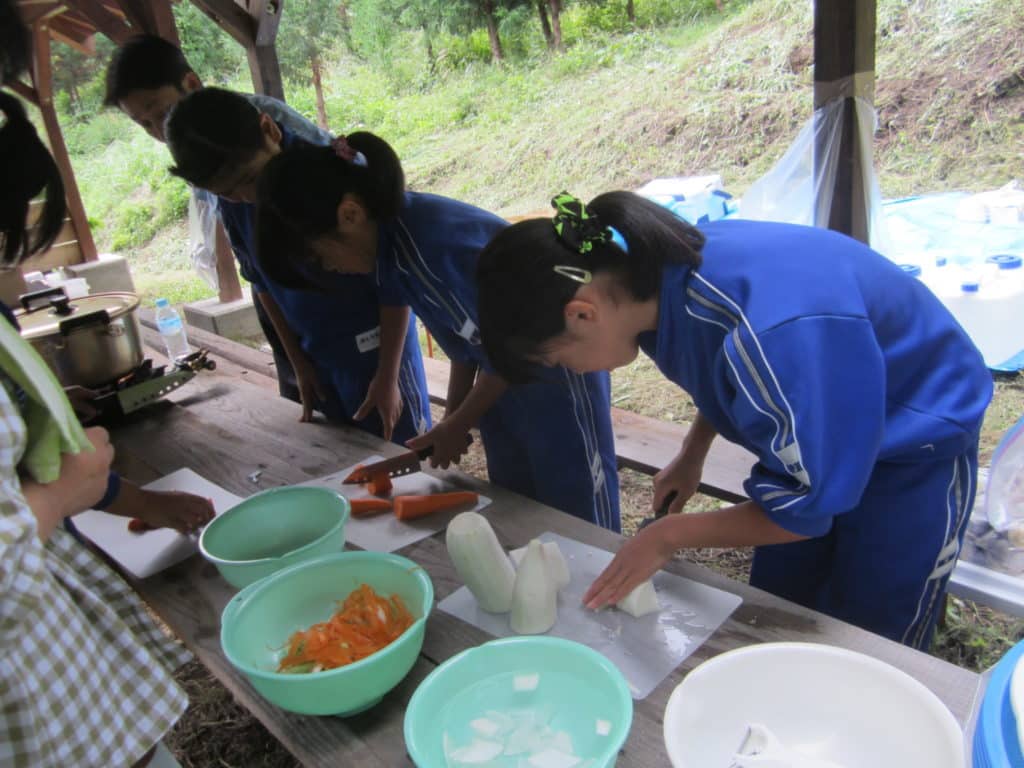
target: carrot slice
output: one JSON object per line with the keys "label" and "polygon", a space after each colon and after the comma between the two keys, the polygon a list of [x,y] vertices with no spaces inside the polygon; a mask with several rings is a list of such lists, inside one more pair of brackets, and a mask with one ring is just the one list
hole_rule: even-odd
{"label": "carrot slice", "polygon": [[395,516],[400,520],[410,520],[420,518],[435,512],[451,509],[463,505],[478,503],[478,494],[474,492],[460,491],[454,492],[415,496],[400,496],[393,498]]}
{"label": "carrot slice", "polygon": [[142,533],[153,529],[154,528],[144,521],[138,518],[131,518],[128,523],[128,531],[135,533]]}
{"label": "carrot slice", "polygon": [[385,499],[369,498],[350,500],[351,513],[353,518],[361,518],[373,516],[385,512],[391,511],[392,507],[391,501]]}
{"label": "carrot slice", "polygon": [[382,497],[386,497],[391,493],[393,486],[390,476],[385,472],[375,474],[371,477],[370,481],[364,484],[369,493],[375,496]]}
{"label": "carrot slice", "polygon": [[399,596],[381,597],[367,584],[361,584],[359,588],[349,594],[339,610],[327,621],[294,633],[287,643],[287,651],[278,668],[278,672],[307,672],[344,666],[368,656],[393,642],[413,623],[414,619]]}

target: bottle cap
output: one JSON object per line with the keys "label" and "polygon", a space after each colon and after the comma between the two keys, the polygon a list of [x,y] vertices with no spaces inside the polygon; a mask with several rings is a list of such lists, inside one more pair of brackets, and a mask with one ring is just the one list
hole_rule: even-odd
{"label": "bottle cap", "polygon": [[169,301],[165,298],[156,298],[155,306],[159,308],[169,306]]}
{"label": "bottle cap", "polygon": [[1000,270],[1005,270],[1018,269],[1022,267],[1022,257],[1011,254],[999,254],[987,257],[986,262],[996,264]]}
{"label": "bottle cap", "polygon": [[964,282],[961,284],[961,288],[964,293],[977,293],[979,290],[979,283],[974,281]]}

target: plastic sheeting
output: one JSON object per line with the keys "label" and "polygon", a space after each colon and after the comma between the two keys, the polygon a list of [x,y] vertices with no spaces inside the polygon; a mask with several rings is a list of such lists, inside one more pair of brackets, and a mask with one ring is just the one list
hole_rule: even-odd
{"label": "plastic sheeting", "polygon": [[216,198],[212,194],[194,188],[189,201],[189,254],[192,265],[201,278],[214,290],[218,290],[217,258],[216,249],[216,230],[218,223]]}
{"label": "plastic sheeting", "polygon": [[[754,183],[743,197],[738,217],[748,219],[775,221],[812,226],[829,221],[833,203],[845,111],[851,103],[856,111],[857,137],[864,176],[862,187],[865,193],[864,208],[868,213],[870,246],[882,253],[889,249],[882,209],[882,198],[873,162],[872,141],[876,125],[876,114],[870,101],[864,97],[834,99],[816,111],[779,162],[764,176]],[[820,164],[815,165],[815,152],[819,147],[824,149]]]}

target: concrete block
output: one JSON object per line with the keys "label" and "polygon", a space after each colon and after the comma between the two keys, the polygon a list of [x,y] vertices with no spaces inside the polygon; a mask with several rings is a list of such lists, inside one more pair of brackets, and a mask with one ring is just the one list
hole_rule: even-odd
{"label": "concrete block", "polygon": [[127,292],[136,293],[135,288],[127,260],[122,256],[111,254],[101,254],[98,261],[80,263],[66,266],[67,273],[73,277],[82,277],[87,280],[90,293],[111,292]]}
{"label": "concrete block", "polygon": [[218,335],[234,339],[261,335],[262,331],[250,296],[247,292],[243,298],[233,302],[222,303],[215,297],[201,300],[184,305],[184,316],[187,324]]}

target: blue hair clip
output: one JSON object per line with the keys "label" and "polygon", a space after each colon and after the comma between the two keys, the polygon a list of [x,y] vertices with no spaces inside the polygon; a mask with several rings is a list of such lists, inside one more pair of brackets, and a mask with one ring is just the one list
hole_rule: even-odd
{"label": "blue hair clip", "polygon": [[621,233],[613,227],[609,226],[607,228],[611,235],[611,240],[624,252],[628,254],[629,253],[629,249],[625,239]]}

